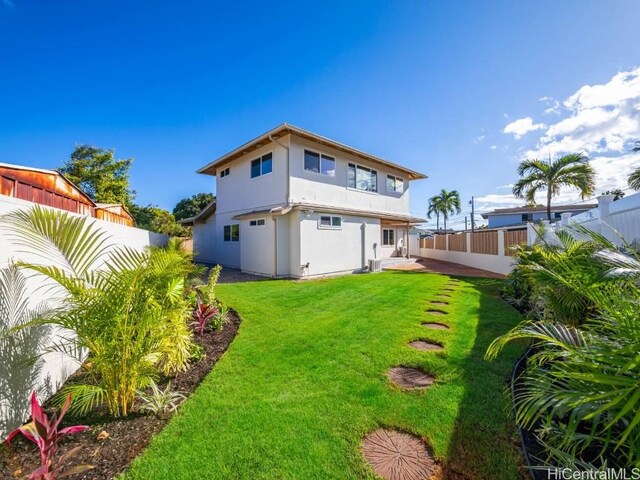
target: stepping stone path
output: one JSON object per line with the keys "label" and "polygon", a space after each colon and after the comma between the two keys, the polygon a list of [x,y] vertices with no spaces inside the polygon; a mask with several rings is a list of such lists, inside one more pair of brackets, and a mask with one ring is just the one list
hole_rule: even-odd
{"label": "stepping stone path", "polygon": [[443,288],[443,291],[448,292],[455,292],[455,289],[451,288]]}
{"label": "stepping stone path", "polygon": [[427,328],[439,330],[449,330],[449,326],[446,325],[441,323],[433,322],[426,322],[421,325]]}
{"label": "stepping stone path", "polygon": [[443,310],[431,309],[427,309],[426,312],[432,315],[447,315],[447,312],[441,311]]}
{"label": "stepping stone path", "polygon": [[424,389],[430,386],[434,383],[435,379],[433,376],[428,374],[421,369],[408,367],[392,367],[387,374],[389,379],[396,385],[402,388],[409,389]]}
{"label": "stepping stone path", "polygon": [[451,298],[451,295],[450,294],[440,293],[436,295],[439,297],[450,298]]}
{"label": "stepping stone path", "polygon": [[431,301],[430,303],[434,305],[442,306],[446,306],[449,305],[449,302],[443,301]]}
{"label": "stepping stone path", "polygon": [[378,429],[364,438],[362,450],[364,456],[371,466],[376,474],[386,480],[408,480],[431,479],[438,473],[439,469],[428,445],[420,438],[410,434],[394,430]]}
{"label": "stepping stone path", "polygon": [[424,340],[417,340],[411,341],[408,345],[412,348],[417,350],[426,351],[442,351],[445,349],[442,345]]}

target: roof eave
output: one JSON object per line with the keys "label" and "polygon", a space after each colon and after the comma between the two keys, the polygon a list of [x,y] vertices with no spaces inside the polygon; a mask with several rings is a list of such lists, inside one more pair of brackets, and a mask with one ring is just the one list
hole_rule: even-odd
{"label": "roof eave", "polygon": [[261,135],[245,143],[239,147],[211,162],[196,171],[200,174],[216,175],[217,168],[232,160],[239,155],[244,155],[264,146],[277,134],[280,139],[280,133],[291,134],[317,142],[345,152],[395,169],[406,174],[409,180],[416,180],[429,178],[427,175],[407,168],[376,156],[298,127],[293,126],[286,123],[283,123]]}

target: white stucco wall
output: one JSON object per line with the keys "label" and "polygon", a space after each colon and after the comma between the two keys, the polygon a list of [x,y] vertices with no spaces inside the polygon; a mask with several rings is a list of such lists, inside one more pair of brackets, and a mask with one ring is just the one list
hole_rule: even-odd
{"label": "white stucco wall", "polygon": [[[107,232],[110,236],[112,246],[126,246],[136,249],[141,250],[151,245],[165,245],[168,237],[153,232],[94,219],[95,225]],[[53,392],[80,366],[69,357],[61,354],[48,353],[45,357],[44,367],[36,383],[42,386],[46,381],[51,387]],[[12,261],[20,260],[42,264],[45,263],[54,264],[39,256],[25,253],[22,245],[17,245],[9,239],[6,231],[0,228],[0,268],[4,268]],[[46,280],[43,284],[42,277],[30,274],[27,283],[27,295],[29,299],[29,306],[33,308],[44,302],[53,305],[59,300],[53,291],[42,287],[46,285]],[[33,203],[12,197],[0,195],[0,225],[2,225],[2,216],[12,211],[33,208]],[[9,415],[6,411],[0,406],[0,415]],[[24,421],[28,415],[28,409],[24,410]],[[55,330],[51,338],[52,343],[56,338]],[[0,437],[4,436],[7,432],[0,431]],[[28,405],[27,398],[24,398],[24,406]],[[0,369],[0,375],[5,373]]]}
{"label": "white stucco wall", "polygon": [[[294,203],[306,203],[394,213],[409,215],[409,183],[405,174],[387,167],[367,161],[346,153],[335,150],[295,136],[290,136],[291,190],[291,198]],[[368,192],[347,187],[347,163],[353,163],[377,170],[377,192]],[[304,170],[304,152],[305,148],[318,153],[323,153],[336,159],[336,172],[334,177]],[[404,192],[400,194],[386,191],[386,183],[387,173],[404,178]]]}
{"label": "white stucco wall", "polygon": [[202,263],[215,263],[216,247],[218,239],[216,228],[216,216],[212,215],[203,223],[196,223],[193,227],[193,247],[195,260]]}
{"label": "white stucco wall", "polygon": [[275,276],[275,222],[271,216],[257,217],[252,220],[264,220],[265,224],[261,225],[250,226],[250,220],[244,220],[240,221],[240,229],[241,233],[240,242],[240,260],[241,271],[268,276]]}
{"label": "white stucco wall", "polygon": [[309,277],[346,272],[359,272],[370,258],[374,258],[373,243],[380,243],[380,222],[376,219],[352,216],[342,216],[342,227],[338,229],[324,229],[318,227],[318,220],[323,212],[315,212],[308,214],[302,213],[300,225],[300,262],[298,267],[309,263],[309,267],[303,271],[303,277]]}
{"label": "white stucco wall", "polygon": [[[219,175],[214,179],[216,187],[216,215],[232,213],[236,214],[259,209],[266,209],[286,203],[287,165],[287,153],[286,149],[274,143],[272,143],[223,166],[229,169],[229,175],[221,179]],[[271,173],[251,178],[251,161],[269,152],[273,154]]]}

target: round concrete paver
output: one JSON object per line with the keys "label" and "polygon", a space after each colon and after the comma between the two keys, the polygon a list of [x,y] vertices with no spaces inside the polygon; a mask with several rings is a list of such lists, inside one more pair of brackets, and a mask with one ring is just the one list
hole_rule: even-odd
{"label": "round concrete paver", "polygon": [[439,306],[445,306],[449,305],[449,302],[443,301],[430,301],[431,304]]}
{"label": "round concrete paver", "polygon": [[435,309],[427,309],[426,312],[432,315],[448,315],[448,313],[441,310]]}
{"label": "round concrete paver", "polygon": [[444,324],[435,322],[426,322],[421,325],[427,328],[439,330],[449,330],[450,327]]}
{"label": "round concrete paver", "polygon": [[384,429],[378,429],[363,438],[362,453],[376,474],[386,480],[409,480],[432,479],[438,472],[439,468],[428,445],[420,438],[410,434],[394,430]]}
{"label": "round concrete paver", "polygon": [[436,378],[418,368],[404,367],[394,367],[389,370],[387,374],[390,380],[397,386],[407,389],[424,389],[432,385]]}
{"label": "round concrete paver", "polygon": [[424,351],[443,351],[444,347],[437,343],[431,342],[424,340],[416,340],[408,343],[409,346],[414,349]]}

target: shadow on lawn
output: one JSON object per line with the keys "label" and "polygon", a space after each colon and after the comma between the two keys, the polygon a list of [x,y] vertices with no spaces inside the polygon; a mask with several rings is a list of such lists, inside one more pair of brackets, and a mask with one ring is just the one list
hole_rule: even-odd
{"label": "shadow on lawn", "polygon": [[506,332],[519,321],[511,307],[496,298],[502,281],[482,278],[463,278],[464,282],[470,285],[460,287],[475,289],[480,295],[477,313],[479,318],[474,343],[468,355],[454,366],[462,378],[465,388],[448,449],[447,462],[443,467],[443,479],[467,480],[498,479],[513,480],[520,475],[514,466],[522,464],[507,388],[513,366],[521,353],[520,347],[508,346],[496,360],[489,362],[483,358],[487,348],[496,337]]}

